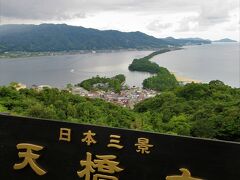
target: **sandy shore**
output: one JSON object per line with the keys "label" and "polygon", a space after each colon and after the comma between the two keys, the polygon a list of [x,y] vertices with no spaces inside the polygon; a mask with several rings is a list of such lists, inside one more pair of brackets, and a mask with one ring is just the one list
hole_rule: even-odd
{"label": "sandy shore", "polygon": [[197,83],[201,83],[202,81],[194,79],[193,79],[176,74],[178,73],[172,72],[170,73],[174,74],[177,80],[178,81],[184,83],[193,83],[191,82]]}

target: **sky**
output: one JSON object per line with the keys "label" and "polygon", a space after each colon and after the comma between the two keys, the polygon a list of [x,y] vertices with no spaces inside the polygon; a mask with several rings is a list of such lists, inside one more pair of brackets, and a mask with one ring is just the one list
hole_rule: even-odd
{"label": "sky", "polygon": [[214,40],[221,39],[226,37],[239,41],[240,35],[240,21],[239,17],[240,9],[240,4],[239,0],[0,0],[0,24],[30,24],[53,23],[62,23],[70,25],[107,30],[112,29],[126,32],[133,31],[140,31],[156,37],[162,38],[171,36],[176,38],[197,37]]}

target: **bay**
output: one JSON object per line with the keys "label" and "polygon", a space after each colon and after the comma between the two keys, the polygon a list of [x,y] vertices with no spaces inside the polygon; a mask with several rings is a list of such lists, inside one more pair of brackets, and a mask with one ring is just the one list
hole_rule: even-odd
{"label": "bay", "polygon": [[[144,57],[153,51],[118,51],[118,52],[78,54],[72,55],[50,56],[33,57],[12,59],[0,59],[0,85],[6,85],[13,81],[20,82],[29,86],[34,84],[39,85],[45,84],[56,87],[63,88],[69,83],[75,84],[97,75],[102,76],[111,77],[118,74],[124,74],[126,77],[126,85],[142,87],[142,81],[151,76],[149,73],[135,72],[128,71],[128,66],[134,58]],[[239,43],[213,43],[215,44],[196,46],[188,46],[181,50],[173,51],[158,55],[151,59],[153,61],[175,73],[176,75],[203,82],[207,82],[218,79],[233,87],[240,87]]]}
{"label": "bay", "polygon": [[239,56],[240,48],[240,43],[214,43],[212,44],[197,46],[192,46],[184,47],[184,49],[175,51],[168,52],[154,57],[152,60],[162,66],[168,68],[172,72],[179,76],[186,77],[189,79],[198,80],[202,82],[206,82],[207,83],[212,80],[220,80],[224,82],[224,83],[233,87],[240,87],[240,60]]}
{"label": "bay", "polygon": [[63,88],[69,83],[75,84],[79,83],[84,80],[98,75],[101,76],[111,77],[118,74],[123,74],[127,77],[125,82],[130,86],[141,86],[143,80],[151,76],[149,73],[133,72],[129,72],[128,67],[134,58],[138,58],[143,57],[147,55],[153,51],[119,51],[121,52],[101,53],[77,54],[73,55],[50,56],[32,57],[25,58],[7,59],[0,59],[0,85],[5,85],[11,82],[20,82],[29,86],[34,84],[39,85],[49,85],[54,87]]}

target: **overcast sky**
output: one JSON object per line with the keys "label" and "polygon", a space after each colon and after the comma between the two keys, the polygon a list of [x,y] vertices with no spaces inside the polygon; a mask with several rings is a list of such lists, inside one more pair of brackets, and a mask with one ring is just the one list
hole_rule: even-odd
{"label": "overcast sky", "polygon": [[0,0],[0,8],[1,24],[29,24],[52,23],[65,23],[71,25],[81,26],[95,28],[103,30],[112,29],[123,31],[140,31],[158,37],[163,37],[172,36],[177,38],[184,37],[200,37],[214,40],[227,37],[232,39],[239,40],[239,32],[240,26],[239,13],[239,0]]}

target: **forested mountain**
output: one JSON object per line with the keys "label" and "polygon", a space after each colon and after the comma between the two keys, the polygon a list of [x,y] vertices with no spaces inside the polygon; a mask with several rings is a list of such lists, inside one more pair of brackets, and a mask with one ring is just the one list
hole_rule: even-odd
{"label": "forested mountain", "polygon": [[169,45],[174,46],[189,44],[197,44],[210,43],[210,41],[202,40],[200,39],[196,40],[185,39],[185,40],[169,38],[165,38],[159,39],[140,32],[122,32],[114,30],[110,30],[102,31],[95,29],[81,27],[75,26],[71,26],[64,24],[43,24],[39,25],[0,25],[0,52],[13,51],[26,51],[33,52],[56,51],[86,50],[97,50],[120,49],[127,49],[131,48],[138,49],[143,49],[158,48],[165,47]]}

